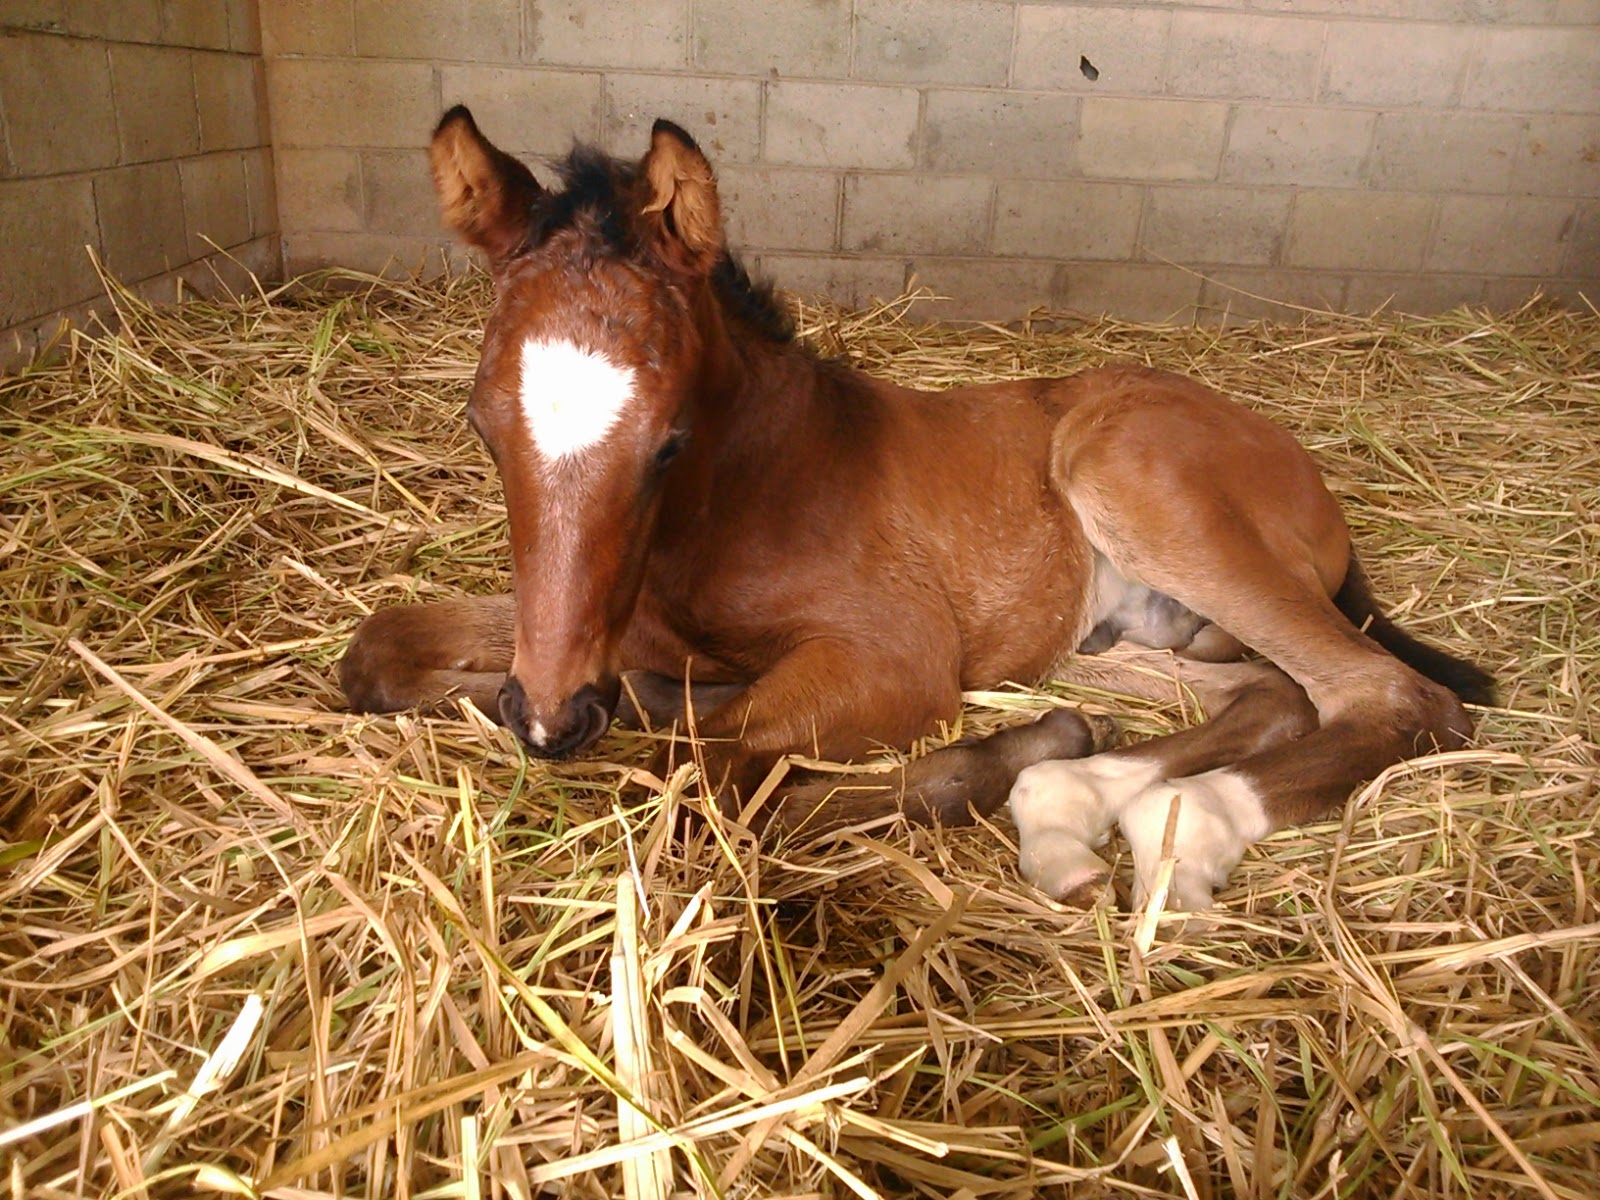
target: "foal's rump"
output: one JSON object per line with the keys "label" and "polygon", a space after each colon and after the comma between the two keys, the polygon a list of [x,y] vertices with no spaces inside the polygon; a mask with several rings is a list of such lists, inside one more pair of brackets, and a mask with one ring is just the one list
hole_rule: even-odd
{"label": "foal's rump", "polygon": [[[1309,454],[1284,430],[1194,381],[1134,366],[1086,373],[1062,384],[1077,399],[1057,427],[1051,453],[1052,479],[1107,569],[1097,573],[1096,620],[1116,622],[1156,601],[1201,617],[1266,660],[1266,675],[1223,696],[1209,723],[1078,763],[1024,770],[1011,795],[1025,876],[1060,898],[1092,893],[1109,872],[1096,851],[1119,824],[1134,851],[1137,900],[1160,886],[1160,863],[1169,852],[1175,861],[1170,897],[1181,908],[1207,905],[1246,846],[1270,832],[1305,820],[1344,800],[1351,788],[1407,755],[1461,744],[1471,733],[1461,701],[1485,701],[1491,692],[1487,674],[1406,634],[1381,614],[1350,544],[1347,523]],[[1153,603],[1157,616],[1174,626],[1173,612]]]}

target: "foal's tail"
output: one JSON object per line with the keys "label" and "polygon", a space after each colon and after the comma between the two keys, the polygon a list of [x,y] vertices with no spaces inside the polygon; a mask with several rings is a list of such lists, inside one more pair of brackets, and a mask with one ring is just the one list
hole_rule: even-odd
{"label": "foal's tail", "polygon": [[1495,683],[1491,674],[1478,666],[1412,636],[1382,613],[1372,593],[1370,582],[1357,558],[1352,554],[1345,580],[1333,599],[1336,606],[1350,621],[1391,654],[1421,674],[1449,688],[1464,702],[1480,705],[1493,705],[1496,701]]}

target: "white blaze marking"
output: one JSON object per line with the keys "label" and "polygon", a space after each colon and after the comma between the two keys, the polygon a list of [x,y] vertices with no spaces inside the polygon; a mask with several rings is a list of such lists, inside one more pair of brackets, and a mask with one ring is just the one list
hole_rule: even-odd
{"label": "white blaze marking", "polygon": [[538,453],[548,461],[569,458],[605,440],[634,394],[634,370],[618,365],[605,356],[566,341],[550,341],[530,338],[522,344],[520,398],[524,420]]}

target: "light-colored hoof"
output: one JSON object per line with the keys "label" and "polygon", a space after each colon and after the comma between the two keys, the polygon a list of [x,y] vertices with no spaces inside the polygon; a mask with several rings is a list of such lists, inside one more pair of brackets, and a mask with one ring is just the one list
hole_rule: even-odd
{"label": "light-colored hoof", "polygon": [[1173,864],[1167,877],[1163,907],[1169,910],[1199,911],[1214,906],[1214,891],[1223,885],[1249,845],[1270,831],[1260,800],[1245,781],[1225,769],[1150,788],[1130,802],[1119,817],[1135,861],[1135,905],[1145,906],[1163,879],[1163,850],[1174,804],[1178,805],[1170,852]]}
{"label": "light-colored hoof", "polygon": [[1044,830],[1023,842],[1019,859],[1019,871],[1027,881],[1053,899],[1075,907],[1091,907],[1099,898],[1110,878],[1110,867],[1081,839],[1060,831]]}

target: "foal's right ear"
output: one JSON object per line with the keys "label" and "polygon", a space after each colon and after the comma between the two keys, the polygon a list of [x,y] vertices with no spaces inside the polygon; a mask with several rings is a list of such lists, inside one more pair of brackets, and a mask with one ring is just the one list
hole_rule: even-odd
{"label": "foal's right ear", "polygon": [[457,105],[443,115],[430,144],[431,166],[444,223],[469,243],[485,251],[492,267],[497,268],[526,243],[534,220],[534,209],[544,193],[527,167],[483,138],[466,106]]}

